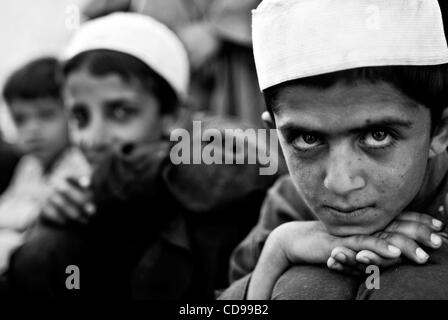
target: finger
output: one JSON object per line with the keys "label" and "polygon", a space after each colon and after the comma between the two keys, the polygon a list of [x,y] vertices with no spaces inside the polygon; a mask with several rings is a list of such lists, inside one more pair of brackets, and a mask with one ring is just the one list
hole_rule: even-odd
{"label": "finger", "polygon": [[[70,203],[71,206],[76,207],[79,213],[81,214],[82,218],[88,218],[95,213],[96,209],[91,201],[92,195],[92,191],[84,189],[80,189],[79,187],[75,187],[69,183],[65,183],[57,187],[57,191],[66,201]],[[79,183],[89,183],[87,182],[81,182]]]}
{"label": "finger", "polygon": [[416,222],[426,225],[427,227],[432,229],[436,231],[440,231],[442,227],[443,223],[439,220],[429,215],[415,212],[405,212],[398,216],[395,220],[395,221]]}
{"label": "finger", "polygon": [[66,221],[63,216],[58,212],[51,202],[47,201],[47,202],[42,210],[41,214],[42,218],[48,221],[50,221],[59,225],[63,225]]}
{"label": "finger", "polygon": [[348,248],[342,247],[337,247],[333,249],[331,253],[331,257],[337,262],[343,265],[356,269],[360,271],[364,271],[366,267],[362,265],[356,261],[356,252]]}
{"label": "finger", "polygon": [[369,250],[362,250],[356,254],[356,261],[365,265],[375,265],[381,267],[387,267],[401,263],[401,258],[398,258],[386,259]]}
{"label": "finger", "polygon": [[433,249],[439,248],[442,244],[442,238],[434,232],[434,230],[428,227],[424,224],[419,222],[409,221],[395,221],[386,228],[386,232],[391,233],[397,233],[405,236],[415,241],[428,247],[435,248]]}
{"label": "finger", "polygon": [[84,218],[80,208],[72,203],[72,202],[68,200],[64,193],[60,192],[54,192],[49,199],[49,204],[52,205],[57,212],[57,214],[63,217],[67,221],[78,221],[82,223],[86,223],[86,219]]}
{"label": "finger", "polygon": [[385,258],[398,258],[401,254],[401,250],[384,239],[372,236],[366,235],[356,235],[353,236],[342,238],[342,246],[346,247],[354,251],[358,252],[362,250],[368,250],[372,251]]}
{"label": "finger", "polygon": [[91,180],[90,177],[87,176],[83,176],[78,178],[72,177],[67,178],[66,180],[69,185],[78,189],[82,191],[86,190],[86,189],[90,188],[91,184]]}
{"label": "finger", "polygon": [[397,233],[391,233],[387,235],[387,241],[391,243],[394,246],[398,247],[402,251],[402,255],[413,261],[417,263],[422,264],[426,263],[429,257],[429,255],[413,240],[407,237]]}
{"label": "finger", "polygon": [[356,275],[358,276],[364,274],[360,270],[352,268],[348,266],[341,264],[334,259],[335,258],[330,257],[327,261],[327,267],[331,270],[332,270],[346,274],[351,275]]}

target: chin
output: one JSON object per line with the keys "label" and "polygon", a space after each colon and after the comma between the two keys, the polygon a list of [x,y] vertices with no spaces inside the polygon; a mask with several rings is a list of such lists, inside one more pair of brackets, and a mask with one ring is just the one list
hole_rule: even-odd
{"label": "chin", "polygon": [[332,235],[342,237],[356,235],[370,235],[377,232],[384,230],[388,223],[379,223],[381,222],[372,223],[372,222],[360,225],[352,225],[330,224],[326,224],[324,221],[327,231]]}

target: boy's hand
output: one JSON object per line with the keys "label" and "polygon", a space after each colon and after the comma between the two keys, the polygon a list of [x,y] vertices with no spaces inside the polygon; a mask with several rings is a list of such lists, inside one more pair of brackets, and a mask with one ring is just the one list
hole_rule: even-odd
{"label": "boy's hand", "polygon": [[428,260],[429,256],[420,246],[421,245],[434,249],[438,249],[442,244],[442,240],[438,232],[442,231],[442,222],[428,215],[412,212],[406,212],[397,217],[384,231],[374,234],[374,236],[385,240],[392,245],[400,249],[403,256],[392,259],[384,257],[374,251],[365,249],[358,252],[345,247],[338,247],[333,249],[330,257],[327,262],[327,266],[331,269],[339,271],[357,274],[363,272],[368,265],[376,265],[382,267],[388,267],[400,263],[403,257],[405,257],[419,264],[423,264]]}
{"label": "boy's hand", "polygon": [[65,225],[69,223],[86,224],[91,216],[95,215],[95,207],[91,201],[92,199],[92,194],[90,190],[90,182],[88,178],[82,178],[78,179],[72,178],[68,178],[55,188],[53,192],[49,197],[42,211],[42,218],[61,225]]}
{"label": "boy's hand", "polygon": [[296,221],[283,224],[278,227],[269,235],[252,276],[247,295],[248,299],[269,299],[275,283],[283,272],[291,265],[304,264],[325,264],[329,258],[332,251],[335,247],[344,247],[356,252],[367,249],[389,259],[393,259],[397,258],[401,255],[401,251],[382,238],[369,235],[360,235],[345,237],[337,237],[329,234],[322,222],[318,221],[310,221],[302,222]]}

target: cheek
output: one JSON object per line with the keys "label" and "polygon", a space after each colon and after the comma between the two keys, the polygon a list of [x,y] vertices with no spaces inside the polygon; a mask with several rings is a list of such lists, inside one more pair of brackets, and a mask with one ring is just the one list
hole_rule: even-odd
{"label": "cheek", "polygon": [[417,156],[418,152],[406,158],[400,156],[400,160],[395,162],[396,164],[385,168],[384,166],[372,171],[378,173],[371,176],[372,182],[378,194],[379,204],[384,209],[392,214],[400,212],[411,202],[418,192],[423,182],[427,163],[427,156]]}
{"label": "cheek", "polygon": [[323,184],[322,175],[322,169],[317,161],[300,161],[291,147],[287,147],[281,139],[280,143],[282,147],[290,176],[291,176],[295,185],[307,202],[312,201],[312,199],[317,198],[321,194],[320,189]]}
{"label": "cheek", "polygon": [[49,123],[48,122],[47,131],[47,135],[51,136],[54,138],[60,138],[67,135],[68,130],[68,126],[67,121],[64,117],[60,117],[56,119],[55,119]]}
{"label": "cheek", "polygon": [[378,200],[377,205],[387,214],[391,216],[395,216],[408,206],[410,202],[414,199],[421,187],[425,176],[428,161],[429,143],[429,139],[422,139],[413,143],[404,144],[397,148],[387,161],[380,163],[377,162],[369,168],[369,180],[371,188]]}
{"label": "cheek", "polygon": [[148,108],[138,116],[130,122],[125,125],[123,125],[121,129],[117,130],[117,136],[120,140],[124,140],[129,142],[140,143],[153,142],[158,140],[161,138],[162,130],[162,117],[158,114],[154,108]]}
{"label": "cheek", "polygon": [[85,130],[81,130],[74,124],[70,124],[69,122],[69,132],[70,138],[74,145],[76,146],[80,146],[87,143],[91,140],[89,136]]}
{"label": "cheek", "polygon": [[123,124],[115,124],[111,130],[111,139],[116,143],[122,144],[125,143],[130,143],[139,144],[156,141],[160,139],[160,123],[153,118],[149,117],[147,118],[143,117],[139,117],[130,122]]}

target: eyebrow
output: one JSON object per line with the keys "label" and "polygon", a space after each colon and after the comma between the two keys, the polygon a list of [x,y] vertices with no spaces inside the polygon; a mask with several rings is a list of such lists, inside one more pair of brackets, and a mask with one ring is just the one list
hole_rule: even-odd
{"label": "eyebrow", "polygon": [[[395,118],[385,118],[378,120],[367,120],[367,123],[364,125],[351,128],[344,130],[346,133],[353,134],[364,132],[373,129],[385,127],[400,127],[405,129],[409,129],[413,127],[413,122]],[[311,125],[301,125],[294,123],[288,122],[281,126],[277,129],[287,134],[291,134],[299,132],[302,133],[311,133],[323,136],[330,136],[329,132],[324,132],[321,128],[315,127]]]}
{"label": "eyebrow", "polygon": [[109,107],[115,107],[119,106],[128,105],[129,104],[129,100],[122,98],[115,98],[113,99],[107,100],[104,102],[104,106]]}

